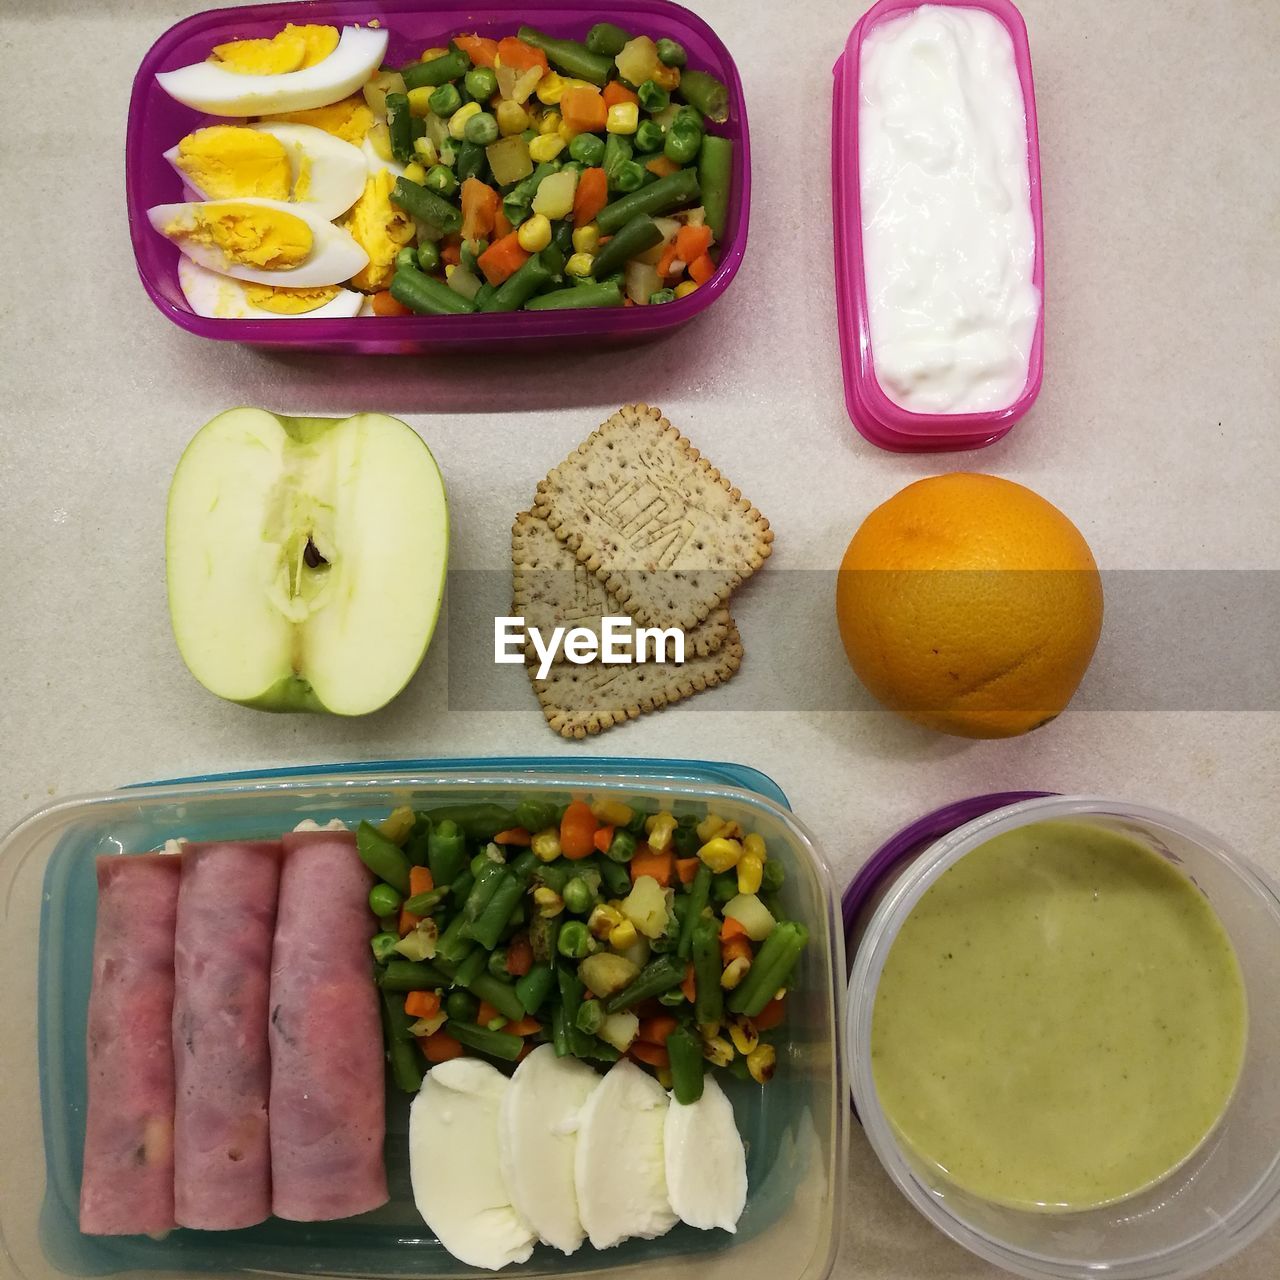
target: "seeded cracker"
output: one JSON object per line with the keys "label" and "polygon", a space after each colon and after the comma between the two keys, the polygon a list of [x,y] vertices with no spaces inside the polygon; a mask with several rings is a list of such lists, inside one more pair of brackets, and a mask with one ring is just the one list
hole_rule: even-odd
{"label": "seeded cracker", "polygon": [[681,666],[653,664],[633,665],[561,665],[553,667],[544,681],[537,680],[534,667],[526,667],[548,724],[564,737],[581,739],[727,682],[740,667],[743,651],[736,627],[731,622],[724,645],[715,655],[690,658]]}
{"label": "seeded cracker", "polygon": [[637,403],[621,408],[539,484],[533,509],[587,568],[603,581],[626,612],[647,625],[696,627],[769,557],[773,535],[768,522],[656,409]]}
{"label": "seeded cracker", "polygon": [[[549,637],[556,626],[583,627],[600,636],[603,616],[627,616],[627,611],[610,593],[602,581],[587,569],[552,531],[547,523],[527,512],[518,513],[512,529],[513,614],[524,618],[527,632],[536,627],[544,637]],[[727,608],[715,609],[703,623],[685,633],[685,657],[707,656],[721,649],[732,623]],[[553,658],[554,663],[568,662],[562,646]],[[536,653],[531,643],[525,649],[527,658],[533,659]]]}

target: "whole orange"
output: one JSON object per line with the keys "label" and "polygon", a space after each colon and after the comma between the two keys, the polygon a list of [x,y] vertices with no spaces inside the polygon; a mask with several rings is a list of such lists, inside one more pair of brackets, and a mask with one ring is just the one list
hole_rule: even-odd
{"label": "whole orange", "polygon": [[838,575],[836,609],[844,647],[855,672],[878,701],[914,721],[946,733],[973,738],[1006,737],[1024,733],[1058,716],[1073,696],[1092,658],[1101,631],[1103,587],[1092,553],[1076,526],[1052,504],[1020,484],[984,474],[954,473],[916,481],[874,510],[852,536]]}

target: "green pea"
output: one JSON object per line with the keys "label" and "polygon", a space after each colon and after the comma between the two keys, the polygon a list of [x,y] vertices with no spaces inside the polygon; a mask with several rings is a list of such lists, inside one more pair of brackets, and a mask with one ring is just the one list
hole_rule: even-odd
{"label": "green pea", "polygon": [[640,122],[633,137],[633,142],[637,151],[644,153],[654,153],[662,150],[664,142],[664,133],[660,125],[654,120],[647,119]]}
{"label": "green pea", "polygon": [[669,288],[664,288],[651,294],[649,300],[650,305],[657,305],[675,301],[675,294],[673,289]]}
{"label": "green pea", "polygon": [[561,927],[557,941],[557,949],[561,955],[571,959],[582,959],[591,952],[592,940],[586,925],[582,921],[571,920],[565,922]]}
{"label": "green pea", "polygon": [[592,904],[592,894],[586,882],[580,877],[575,876],[566,883],[562,895],[567,910],[571,913],[580,915],[590,911]]}
{"label": "green pea", "polygon": [[639,105],[647,112],[655,114],[666,109],[670,102],[670,95],[667,90],[652,80],[646,80],[637,88],[637,95],[639,99]]}
{"label": "green pea", "polygon": [[395,260],[395,268],[407,267],[414,268],[418,266],[416,251],[411,247],[406,246],[399,251]]}
{"label": "green pea", "polygon": [[625,160],[619,164],[613,176],[613,184],[619,192],[629,193],[638,190],[640,186],[644,185],[646,172],[645,167],[633,160]]}
{"label": "green pea", "polygon": [[451,170],[442,164],[437,164],[430,169],[425,176],[424,185],[430,190],[442,196],[448,197],[456,191],[458,186],[457,178]]}
{"label": "green pea", "polygon": [[465,89],[472,99],[482,102],[487,102],[497,90],[497,79],[495,71],[488,67],[473,67],[466,75],[464,79]]}
{"label": "green pea", "polygon": [[499,135],[499,129],[495,118],[491,113],[482,111],[469,117],[466,121],[464,130],[465,140],[478,146],[486,146],[496,141]]}
{"label": "green pea", "polygon": [[383,931],[375,935],[371,940],[371,946],[376,962],[380,964],[385,963],[395,956],[395,948],[399,941],[398,935],[389,931]]}
{"label": "green pea", "polygon": [[437,271],[440,265],[440,253],[438,245],[434,241],[424,240],[418,245],[417,252],[418,265],[421,270],[429,273]]}
{"label": "green pea", "polygon": [[656,49],[659,60],[664,65],[670,67],[682,67],[686,65],[687,57],[684,47],[678,42],[672,39],[664,37],[656,41]]}
{"label": "green pea", "polygon": [[369,893],[369,906],[374,915],[380,917],[390,916],[398,912],[403,900],[399,892],[391,886],[384,883],[380,883],[373,886]]}
{"label": "green pea", "polygon": [[507,967],[505,951],[495,950],[489,954],[486,966],[490,976],[506,980],[510,976]]}
{"label": "green pea", "polygon": [[606,143],[594,133],[580,133],[572,140],[569,147],[570,157],[589,167],[599,167],[602,163],[605,155]]}
{"label": "green pea", "polygon": [[701,112],[691,105],[686,104],[681,106],[675,118],[670,126],[678,130],[691,129],[696,129],[700,132],[705,132],[705,125],[704,118]]}
{"label": "green pea", "polygon": [[469,992],[461,990],[454,990],[449,993],[444,1002],[444,1009],[449,1019],[464,1022],[473,1022],[478,1012],[478,999]]}
{"label": "green pea", "polygon": [[665,136],[663,150],[665,156],[673,162],[682,166],[692,163],[696,158],[702,142],[702,134],[700,130],[682,129],[674,125]]}
{"label": "green pea", "polygon": [[629,862],[636,852],[636,838],[627,828],[620,828],[615,830],[612,840],[606,854],[611,861],[621,863]]}
{"label": "green pea", "polygon": [[437,116],[444,118],[451,116],[462,104],[461,94],[456,86],[451,83],[446,83],[437,87],[428,98],[428,106],[431,112]]}
{"label": "green pea", "polygon": [[774,858],[767,858],[763,866],[761,891],[765,893],[776,893],[781,887],[785,879],[785,866]]}

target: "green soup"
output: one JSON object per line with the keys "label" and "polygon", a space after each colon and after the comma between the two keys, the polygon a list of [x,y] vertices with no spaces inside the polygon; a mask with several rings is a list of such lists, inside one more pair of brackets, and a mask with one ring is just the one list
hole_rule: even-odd
{"label": "green soup", "polygon": [[1160,1180],[1190,1156],[1213,1129],[1231,1098],[1242,1065],[1247,1006],[1239,966],[1225,931],[1202,893],[1169,862],[1129,837],[1083,823],[1052,820],[1003,834],[968,854],[926,891],[892,946],[877,991],[870,1048],[880,1103],[901,1140],[955,1184],[991,1201],[1039,1210],[1079,1210],[1123,1199]]}

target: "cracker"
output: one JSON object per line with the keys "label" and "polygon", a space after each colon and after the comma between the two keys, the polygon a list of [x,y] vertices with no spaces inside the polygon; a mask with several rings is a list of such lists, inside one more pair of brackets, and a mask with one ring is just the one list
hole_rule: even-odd
{"label": "cracker", "polygon": [[722,684],[737,672],[744,652],[736,626],[731,621],[724,646],[713,656],[691,658],[681,666],[653,664],[625,665],[565,665],[553,667],[544,681],[537,681],[534,667],[526,668],[548,724],[564,737],[581,739]]}
{"label": "cracker", "polygon": [[[512,527],[513,614],[524,618],[527,629],[535,628],[548,637],[556,626],[584,627],[600,637],[603,617],[628,614],[598,577],[589,571],[555,535],[547,523],[528,512],[519,512]],[[714,609],[704,622],[685,633],[685,657],[706,657],[721,649],[732,623],[727,609]],[[562,646],[553,657],[556,664],[568,661]],[[531,643],[526,648],[526,656],[532,659],[536,653]]]}
{"label": "cracker", "polygon": [[770,554],[773,535],[767,520],[654,408],[639,403],[622,407],[539,484],[532,514],[546,521],[582,564],[603,581],[626,612],[645,624],[692,628],[709,616]]}

